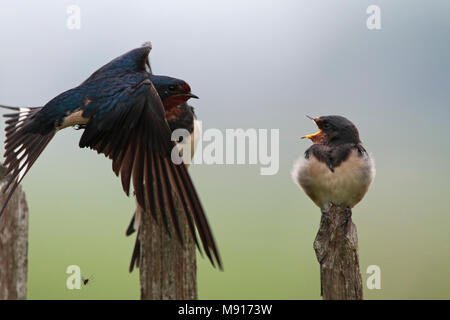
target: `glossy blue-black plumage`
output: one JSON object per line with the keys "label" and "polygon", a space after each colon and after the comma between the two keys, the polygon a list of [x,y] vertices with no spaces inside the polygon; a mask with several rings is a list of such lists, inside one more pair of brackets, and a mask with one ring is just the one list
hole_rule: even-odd
{"label": "glossy blue-black plumage", "polygon": [[95,112],[99,120],[107,114],[118,103],[119,106],[126,107],[129,98],[127,89],[134,86],[148,78],[154,85],[160,96],[164,96],[165,90],[168,86],[176,86],[184,83],[185,81],[171,77],[150,74],[145,69],[145,62],[149,52],[149,48],[144,47],[135,49],[115,59],[95,72],[85,81],[80,85],[57,96],[47,103],[37,115],[35,121],[27,129],[31,132],[46,134],[59,127],[68,115],[80,109],[84,111],[82,116],[89,117]]}
{"label": "glossy blue-black plumage", "polygon": [[151,76],[145,69],[146,60],[150,49],[149,47],[141,47],[133,50],[115,59],[99,69],[80,85],[57,96],[47,103],[40,112],[36,114],[35,121],[26,129],[30,132],[34,132],[42,134],[46,134],[62,124],[63,120],[70,114],[79,109],[86,110],[85,116],[91,115],[98,109],[97,117],[101,118],[105,113],[109,112],[116,102],[127,102],[126,89],[134,86]]}

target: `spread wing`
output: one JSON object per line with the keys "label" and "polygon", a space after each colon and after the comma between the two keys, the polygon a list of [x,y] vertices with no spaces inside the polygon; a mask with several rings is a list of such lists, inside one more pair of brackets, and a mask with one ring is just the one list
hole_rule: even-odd
{"label": "spread wing", "polygon": [[150,210],[154,218],[159,219],[156,214],[159,210],[163,222],[169,232],[169,223],[173,227],[179,239],[183,241],[175,208],[175,202],[180,203],[187,220],[192,235],[198,247],[195,228],[199,235],[205,252],[212,263],[221,267],[221,261],[203,209],[192,182],[184,164],[176,165],[171,160],[171,153],[176,144],[171,139],[171,132],[165,117],[164,108],[157,92],[150,80],[147,73],[142,72],[132,76],[126,75],[122,82],[120,90],[113,90],[114,94],[102,98],[98,100],[94,98],[83,109],[83,116],[90,119],[79,142],[81,148],[88,147],[112,159],[112,167],[115,174],[120,176],[125,193],[129,196],[131,183],[138,203],[142,208]]}

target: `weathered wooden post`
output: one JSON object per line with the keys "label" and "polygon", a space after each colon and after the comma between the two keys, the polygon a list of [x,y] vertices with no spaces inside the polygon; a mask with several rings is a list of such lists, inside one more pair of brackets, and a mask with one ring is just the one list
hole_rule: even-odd
{"label": "weathered wooden post", "polygon": [[352,221],[351,216],[351,209],[333,204],[322,212],[320,227],[314,242],[314,247],[317,258],[320,264],[321,288],[321,294],[324,300],[363,300],[363,294],[362,281],[359,264],[358,241],[356,227]]}
{"label": "weathered wooden post", "polygon": [[187,221],[178,204],[177,207],[180,227],[185,245],[181,245],[178,239],[174,233],[170,237],[162,223],[156,223],[152,217],[150,212],[141,213],[142,220],[139,234],[141,247],[140,272],[141,299],[162,300],[188,300],[197,299],[196,255],[196,247],[189,230]]}
{"label": "weathered wooden post", "polygon": [[[0,220],[0,299],[26,299],[28,238],[28,207],[26,202],[25,195],[20,186],[19,186],[14,193],[5,210]],[[7,180],[5,176],[6,169],[0,165],[0,189],[3,189]],[[4,203],[6,195],[0,194],[0,206]]]}

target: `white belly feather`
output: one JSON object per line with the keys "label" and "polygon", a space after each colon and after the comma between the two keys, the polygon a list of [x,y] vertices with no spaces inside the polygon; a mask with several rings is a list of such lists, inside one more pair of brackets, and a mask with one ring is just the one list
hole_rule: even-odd
{"label": "white belly feather", "polygon": [[320,208],[325,208],[329,203],[346,205],[351,208],[361,201],[373,180],[375,173],[375,167],[372,159],[367,155],[360,157],[357,151],[353,150],[348,159],[335,168],[333,173],[327,165],[319,161],[312,154],[310,159],[302,159],[295,164],[292,172],[294,180],[305,192]]}
{"label": "white belly feather", "polygon": [[[199,123],[197,119],[198,118],[194,118],[194,126],[193,131],[188,137],[187,136],[185,141],[180,144],[182,145],[180,154],[182,155],[183,147],[185,146],[190,147],[190,151],[191,161],[194,156],[195,151],[201,134],[200,129]],[[189,167],[190,163],[185,163],[186,167]]]}

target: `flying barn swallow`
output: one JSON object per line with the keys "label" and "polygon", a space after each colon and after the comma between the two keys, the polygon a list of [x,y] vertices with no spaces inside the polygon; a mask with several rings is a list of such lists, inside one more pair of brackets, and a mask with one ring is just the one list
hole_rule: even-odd
{"label": "flying barn swallow", "polygon": [[190,85],[183,80],[152,74],[149,59],[151,44],[146,42],[142,47],[132,50],[113,60],[96,71],[80,85],[57,96],[42,107],[30,108],[5,107],[15,112],[6,115],[5,165],[10,176],[3,192],[8,193],[7,199],[0,212],[0,217],[14,191],[41,153],[57,132],[68,127],[75,127],[84,131],[79,142],[79,147],[93,149],[111,159],[113,172],[120,177],[124,192],[129,196],[131,183],[139,207],[150,210],[153,217],[158,220],[156,213],[161,212],[161,220],[169,223],[180,241],[183,242],[176,210],[175,203],[180,203],[192,236],[199,249],[196,230],[201,240],[203,249],[213,265],[222,266],[219,254],[205,214],[196,191],[184,164],[176,165],[171,160],[171,152],[176,145],[171,139],[171,124],[181,124],[186,111],[191,109],[186,103],[190,98],[199,98],[191,93]]}
{"label": "flying barn swallow", "polygon": [[329,204],[344,205],[351,209],[362,200],[374,178],[375,174],[374,162],[361,143],[358,130],[352,122],[341,116],[324,116],[316,118],[308,117],[313,120],[319,129],[317,133],[301,137],[310,139],[314,144],[306,150],[304,158],[296,163],[292,172],[293,178],[316,205],[325,210]]}

